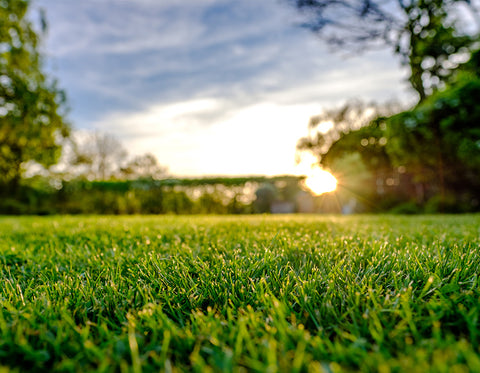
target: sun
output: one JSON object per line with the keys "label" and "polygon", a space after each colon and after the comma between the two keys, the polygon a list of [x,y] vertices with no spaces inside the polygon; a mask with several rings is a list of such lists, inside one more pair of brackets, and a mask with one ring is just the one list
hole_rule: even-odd
{"label": "sun", "polygon": [[313,168],[305,180],[304,184],[308,188],[315,194],[318,195],[336,190],[337,185],[337,181],[335,177],[331,173],[320,168]]}

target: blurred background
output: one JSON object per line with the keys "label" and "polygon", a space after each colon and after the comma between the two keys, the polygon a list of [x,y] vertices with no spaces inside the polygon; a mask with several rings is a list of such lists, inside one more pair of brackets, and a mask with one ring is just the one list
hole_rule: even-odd
{"label": "blurred background", "polygon": [[456,213],[480,211],[480,2],[455,0],[376,1],[372,0],[277,0],[232,2],[223,0],[167,1],[141,0],[133,2],[121,1],[0,0],[0,214],[39,214],[230,213],[351,213],[374,212],[413,213]]}

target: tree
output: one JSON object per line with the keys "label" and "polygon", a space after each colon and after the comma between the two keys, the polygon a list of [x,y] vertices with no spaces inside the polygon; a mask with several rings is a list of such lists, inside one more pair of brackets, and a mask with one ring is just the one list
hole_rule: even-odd
{"label": "tree", "polygon": [[26,0],[0,0],[0,183],[8,194],[16,193],[26,164],[30,161],[36,162],[46,167],[50,167],[57,162],[61,152],[61,147],[58,138],[68,136],[70,126],[64,121],[65,111],[65,95],[57,86],[42,70],[42,59],[38,50],[39,44],[39,38],[32,25],[26,16],[30,1]]}
{"label": "tree", "polygon": [[[297,144],[297,149],[310,151],[321,160],[323,154],[327,152],[331,146],[345,134],[363,127],[369,124],[378,114],[379,108],[374,104],[366,104],[358,100],[354,100],[346,103],[340,107],[324,111],[323,113],[311,117],[308,126],[309,131],[308,135],[300,139]],[[325,127],[327,130],[321,130]]]}
{"label": "tree", "polygon": [[[468,69],[478,72],[480,56],[475,51],[479,44],[479,10],[474,8],[467,0],[291,0],[308,18],[304,25],[319,35],[333,47],[353,51],[388,45],[410,69],[409,81],[419,97],[419,104],[410,111],[406,111],[397,115],[382,115],[371,121],[360,121],[360,125],[337,125],[327,134],[311,131],[319,126],[315,122],[310,124],[309,135],[298,143],[298,148],[316,153],[322,165],[329,165],[349,153],[358,153],[364,163],[375,176],[378,193],[385,193],[383,181],[394,189],[402,189],[404,195],[413,189],[417,202],[425,203],[428,198],[439,195],[441,200],[449,193],[455,195],[456,191],[463,190],[462,194],[473,201],[478,200],[475,165],[479,159],[474,150],[478,148],[476,123],[478,123],[474,96],[478,97],[474,82],[462,86],[460,77]],[[346,106],[333,115],[333,123],[344,123],[343,113],[355,112]],[[459,149],[473,157],[468,160],[460,154]],[[338,131],[336,127],[348,129]],[[469,23],[467,13],[471,16]]]}
{"label": "tree", "polygon": [[[427,96],[451,81],[452,75],[459,65],[467,60],[470,52],[478,39],[478,10],[471,6],[469,0],[290,0],[307,18],[304,26],[312,30],[334,47],[348,50],[359,51],[388,44],[400,57],[402,62],[410,67],[409,81],[413,89],[418,93],[420,102],[424,100]],[[465,27],[467,10],[471,15],[470,29]]]}
{"label": "tree", "polygon": [[[309,124],[309,133],[298,141],[297,146],[298,151],[308,151],[317,157],[322,166],[329,168],[331,161],[341,155],[341,153],[361,150],[366,162],[374,167],[384,158],[382,151],[385,139],[382,133],[383,123],[381,119],[399,112],[401,107],[398,103],[392,102],[380,106],[372,103],[368,104],[357,100],[346,103],[338,108],[326,110],[321,114],[311,117]],[[321,131],[324,124],[329,124],[329,130]],[[375,121],[375,131],[370,125]],[[368,156],[365,151],[369,152]]]}
{"label": "tree", "polygon": [[146,154],[134,157],[131,161],[129,161],[125,167],[121,168],[121,174],[128,179],[132,179],[147,178],[157,179],[162,177],[166,175],[167,169],[159,164],[157,159],[154,155],[150,153],[146,153]]}
{"label": "tree", "polygon": [[112,135],[96,132],[82,136],[73,142],[73,152],[70,162],[72,166],[81,169],[77,172],[91,180],[106,180],[110,179],[119,173],[127,156],[127,152],[121,143]]}
{"label": "tree", "polygon": [[[373,120],[357,115],[366,111],[367,106],[362,104],[348,105],[336,110],[329,111],[326,116],[314,117],[311,123],[316,128],[319,118],[323,121],[330,120],[336,123],[327,134],[317,133],[301,140],[298,146],[304,150],[310,150],[316,153],[322,166],[338,172],[338,162],[350,155],[357,155],[372,177],[370,192],[377,195],[374,199],[378,202],[382,196],[394,202],[411,201],[424,206],[429,211],[471,211],[478,210],[480,206],[480,127],[480,108],[477,101],[480,96],[480,50],[472,53],[471,59],[457,70],[454,80],[445,89],[436,92],[413,108],[394,115],[384,112],[382,116],[378,111],[372,114]],[[339,185],[343,184],[340,176]],[[352,185],[359,184],[355,181]]]}

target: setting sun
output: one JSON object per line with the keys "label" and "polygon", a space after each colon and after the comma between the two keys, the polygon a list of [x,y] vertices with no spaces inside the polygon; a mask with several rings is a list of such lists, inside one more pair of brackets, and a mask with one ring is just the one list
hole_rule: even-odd
{"label": "setting sun", "polygon": [[314,194],[319,195],[324,193],[331,192],[335,190],[337,186],[337,180],[332,174],[327,171],[323,170],[319,168],[311,169],[311,173],[307,177],[305,181],[305,186],[309,188]]}

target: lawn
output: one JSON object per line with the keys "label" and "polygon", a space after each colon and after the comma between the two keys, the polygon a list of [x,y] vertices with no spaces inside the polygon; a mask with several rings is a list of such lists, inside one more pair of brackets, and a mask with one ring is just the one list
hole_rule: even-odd
{"label": "lawn", "polygon": [[455,216],[239,216],[13,217],[0,217],[0,372],[33,371],[94,371],[119,372],[198,371],[317,372],[362,371],[457,372],[480,371],[479,327],[480,297],[480,215]]}

